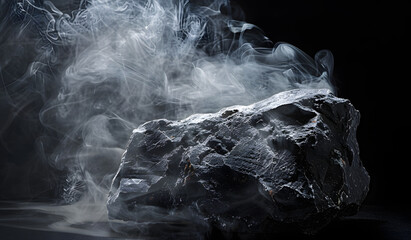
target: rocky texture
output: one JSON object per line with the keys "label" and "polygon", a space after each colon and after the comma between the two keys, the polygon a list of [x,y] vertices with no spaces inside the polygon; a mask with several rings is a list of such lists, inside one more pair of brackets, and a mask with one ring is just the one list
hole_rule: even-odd
{"label": "rocky texture", "polygon": [[193,115],[181,121],[171,121],[163,119],[148,122],[134,130],[127,150],[124,154],[119,170],[113,181],[108,201],[108,212],[114,230],[149,234],[177,233],[189,230],[193,233],[203,234],[212,228],[224,232],[250,233],[289,230],[297,229],[312,234],[338,216],[355,213],[367,194],[369,183],[369,176],[361,164],[356,136],[356,130],[359,123],[359,113],[348,100],[335,97],[327,90],[302,89],[283,92],[249,106],[235,106],[223,109],[217,113]]}

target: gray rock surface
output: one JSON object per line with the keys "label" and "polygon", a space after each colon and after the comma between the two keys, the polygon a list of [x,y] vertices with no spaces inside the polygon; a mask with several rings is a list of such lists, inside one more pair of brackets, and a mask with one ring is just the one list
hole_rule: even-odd
{"label": "gray rock surface", "polygon": [[110,220],[115,231],[152,235],[188,233],[201,237],[212,228],[222,232],[254,233],[298,230],[307,233],[315,233],[337,216],[355,214],[369,190],[369,176],[359,159],[359,148],[356,138],[356,130],[359,123],[360,114],[348,100],[335,97],[329,90],[300,89],[283,92],[249,106],[232,106],[213,114],[197,114],[180,121],[171,121],[163,119],[148,122],[134,130],[118,171],[113,181],[107,205]]}

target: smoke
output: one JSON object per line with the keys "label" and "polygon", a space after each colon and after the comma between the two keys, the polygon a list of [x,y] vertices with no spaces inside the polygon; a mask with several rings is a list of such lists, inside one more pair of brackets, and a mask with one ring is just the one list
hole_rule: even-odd
{"label": "smoke", "polygon": [[[240,104],[247,105],[282,91],[297,88],[327,88],[333,90],[331,79],[333,64],[332,54],[325,50],[319,52],[312,58],[294,46],[286,43],[272,44],[259,28],[236,17],[239,9],[234,9],[228,0],[79,0],[75,9],[56,1],[63,9],[57,8],[52,1],[18,0],[7,3],[0,1],[0,5],[4,10],[1,23],[0,50],[2,55],[0,63],[2,103],[10,110],[6,123],[14,122],[13,114],[31,105],[29,117],[38,127],[35,133],[36,156],[53,169],[64,172],[63,177],[56,177],[53,186],[59,189],[59,197],[65,203],[93,203],[105,205],[108,190],[132,130],[143,122],[157,118],[180,119],[195,113],[214,112],[223,107]],[[5,124],[1,130],[3,142],[6,129],[11,124]]]}

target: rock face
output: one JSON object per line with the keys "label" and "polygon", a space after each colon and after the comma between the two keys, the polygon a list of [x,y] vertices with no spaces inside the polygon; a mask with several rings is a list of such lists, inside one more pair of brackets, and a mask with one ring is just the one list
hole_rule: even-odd
{"label": "rock face", "polygon": [[284,231],[297,229],[306,233],[314,233],[336,217],[355,213],[367,194],[369,185],[369,176],[361,164],[356,136],[356,129],[359,123],[359,113],[348,100],[335,97],[327,90],[302,89],[283,92],[249,106],[235,106],[226,108],[214,114],[197,114],[180,121],[171,121],[163,119],[148,122],[135,129],[112,185],[107,206],[112,225],[115,230],[153,235],[183,232],[188,230],[201,236],[212,228],[222,232],[252,233]]}

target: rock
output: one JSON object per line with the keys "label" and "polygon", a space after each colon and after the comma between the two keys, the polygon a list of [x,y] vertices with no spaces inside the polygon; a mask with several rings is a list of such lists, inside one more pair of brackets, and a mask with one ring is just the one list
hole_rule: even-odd
{"label": "rock", "polygon": [[249,106],[232,106],[213,114],[197,114],[180,121],[171,121],[163,119],[148,122],[133,131],[128,147],[123,155],[120,167],[113,181],[107,204],[109,217],[115,231],[146,235],[177,234],[188,233],[199,238],[212,229],[216,229],[221,232],[252,233],[290,231],[298,230],[307,233],[315,233],[336,217],[355,213],[366,196],[369,186],[369,177],[359,158],[359,148],[356,138],[356,130],[359,123],[360,114],[348,100],[335,97],[329,90],[300,89],[283,92]]}

